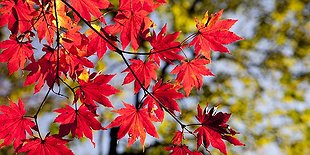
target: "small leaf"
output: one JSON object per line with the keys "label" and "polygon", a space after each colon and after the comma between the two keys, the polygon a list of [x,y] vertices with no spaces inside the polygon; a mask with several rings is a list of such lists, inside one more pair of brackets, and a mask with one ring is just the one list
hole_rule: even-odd
{"label": "small leaf", "polygon": [[[142,83],[145,88],[148,88],[150,84],[152,79],[155,80],[157,80],[157,76],[156,69],[158,69],[158,64],[157,66],[154,62],[150,61],[143,62],[142,60],[138,59],[132,59],[130,60],[131,64],[130,66],[131,68],[137,76],[139,81]],[[126,84],[131,82],[135,80],[134,85],[134,92],[137,93],[141,88],[140,84],[138,82],[133,75],[129,69],[130,68],[127,68],[121,72],[128,72],[128,73],[124,80],[123,84]]]}
{"label": "small leaf", "polygon": [[175,67],[171,72],[173,74],[178,74],[176,80],[177,81],[181,83],[182,83],[185,92],[187,97],[189,95],[193,87],[195,87],[198,89],[200,89],[201,88],[203,84],[203,80],[202,76],[213,76],[213,74],[211,72],[205,65],[210,63],[210,61],[204,58],[195,58],[194,60],[187,62],[186,61],[182,63],[182,64]]}
{"label": "small leaf", "polygon": [[237,20],[230,20],[232,19],[224,20],[220,20],[220,18],[224,10],[220,10],[219,12],[215,14],[211,14],[211,16],[208,16],[208,11],[205,15],[201,23],[198,21],[196,21],[196,27],[198,28],[198,32],[194,39],[190,42],[190,46],[194,45],[196,55],[203,54],[206,58],[210,59],[211,57],[210,55],[211,49],[215,51],[225,52],[229,52],[229,50],[225,47],[223,45],[229,44],[239,40],[240,40],[244,39],[229,31],[229,30],[233,24],[234,25]]}
{"label": "small leaf", "polygon": [[[76,95],[80,98],[82,102],[88,105],[94,106],[95,108],[96,104],[93,102],[95,101],[105,106],[109,107],[113,107],[113,106],[107,97],[118,92],[119,91],[112,86],[107,83],[115,76],[113,75],[99,75],[92,79],[88,79],[88,81],[86,82],[82,80],[79,80],[80,86],[77,90],[76,93]],[[78,98],[74,99],[77,100],[77,99]]]}
{"label": "small leaf", "polygon": [[4,140],[2,144],[1,143],[0,148],[3,146],[9,146],[14,141],[13,145],[15,149],[19,147],[23,142],[22,141],[27,138],[26,137],[26,131],[29,135],[33,134],[31,129],[35,127],[35,123],[29,118],[25,118],[24,116],[26,112],[24,108],[24,103],[20,100],[19,99],[18,104],[16,104],[11,101],[9,106],[0,106],[0,139]]}
{"label": "small leaf", "polygon": [[84,137],[82,136],[84,135],[90,139],[93,144],[95,144],[93,141],[92,130],[104,130],[104,129],[101,125],[101,123],[97,120],[95,118],[96,115],[84,105],[81,105],[77,111],[68,105],[64,108],[61,108],[54,111],[61,114],[60,115],[56,117],[55,121],[53,122],[57,122],[61,124],[59,128],[59,135],[63,137],[63,136],[68,135],[71,131],[73,138],[76,134],[78,138]]}
{"label": "small leaf", "polygon": [[232,136],[236,134],[237,134],[237,132],[230,128],[227,122],[229,120],[230,114],[226,113],[219,112],[217,113],[215,108],[214,107],[209,110],[208,112],[206,108],[203,113],[202,110],[198,104],[197,110],[198,114],[196,117],[199,122],[200,122],[202,126],[198,127],[193,133],[197,133],[197,150],[201,144],[205,144],[203,145],[206,149],[208,148],[210,144],[214,147],[220,150],[223,154],[227,155],[226,146],[223,140],[223,139],[227,140],[231,143],[235,145],[240,145],[245,146],[240,141],[233,137]]}
{"label": "small leaf", "polygon": [[139,136],[140,138],[140,142],[144,147],[144,144],[146,136],[146,132],[152,136],[158,139],[158,135],[156,130],[152,122],[148,112],[146,108],[137,109],[133,106],[124,102],[123,103],[125,107],[114,111],[115,112],[121,115],[122,116],[119,116],[108,125],[107,128],[115,127],[120,125],[120,129],[117,136],[118,138],[119,139],[123,137],[128,133],[129,137],[128,142],[128,146],[132,145],[136,140]]}
{"label": "small leaf", "polygon": [[[167,109],[173,113],[175,112],[173,111],[180,111],[179,108],[178,103],[175,101],[184,97],[184,95],[178,91],[180,87],[174,85],[169,83],[163,83],[162,81],[158,81],[154,86],[153,88],[153,92],[152,93],[155,98],[162,103],[162,105],[166,107]],[[153,113],[153,111],[160,122],[163,121],[164,116],[164,112],[161,106],[152,96],[148,95],[147,96],[144,102],[144,105],[147,105],[149,113]]]}
{"label": "small leaf", "polygon": [[23,69],[25,64],[28,59],[30,60],[34,60],[33,54],[33,50],[32,45],[28,42],[18,42],[16,37],[11,35],[10,40],[6,40],[2,42],[0,42],[0,49],[4,49],[0,55],[0,62],[7,62],[8,64],[9,75],[16,71],[20,68]]}

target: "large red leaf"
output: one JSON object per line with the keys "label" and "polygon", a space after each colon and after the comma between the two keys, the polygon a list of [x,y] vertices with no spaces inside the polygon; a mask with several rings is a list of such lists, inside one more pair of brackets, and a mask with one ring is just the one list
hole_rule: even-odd
{"label": "large red leaf", "polygon": [[[25,86],[35,83],[36,83],[34,93],[36,93],[40,91],[44,84],[46,82],[49,87],[52,87],[56,79],[57,65],[57,54],[56,50],[48,46],[44,46],[42,50],[42,51],[47,52],[37,61],[35,61],[26,66],[24,70],[32,71],[27,75],[24,85]],[[66,73],[66,63],[64,64],[61,63],[65,61],[64,57],[60,57],[59,63],[60,63],[58,70],[60,76],[62,72]]]}
{"label": "large red leaf", "polygon": [[[173,113],[175,111],[180,111],[179,108],[178,103],[175,101],[184,97],[182,93],[178,92],[179,88],[179,87],[169,83],[164,83],[161,81],[159,81],[154,85],[152,94],[156,99],[162,103],[162,105],[166,107],[169,111]],[[161,106],[152,96],[148,95],[147,94],[146,100],[145,98],[144,104],[148,106],[148,111],[151,112],[149,113],[154,112],[159,121],[162,121],[164,117],[164,112]]]}
{"label": "large red leaf", "polygon": [[88,46],[87,49],[89,53],[93,53],[97,52],[97,55],[99,59],[103,57],[107,50],[107,46],[108,47],[113,50],[115,48],[110,45],[111,44],[113,44],[116,48],[117,46],[116,41],[118,41],[116,37],[112,35],[107,33],[104,29],[102,29],[101,27],[100,32],[109,42],[108,42],[105,40],[100,36],[92,30],[88,32],[89,34],[88,38],[89,40]]}
{"label": "large red leaf", "polygon": [[0,62],[7,62],[8,64],[9,75],[16,71],[20,68],[23,69],[24,67],[24,65],[28,59],[33,60],[34,60],[33,53],[33,49],[32,45],[28,42],[19,42],[17,38],[13,35],[11,35],[9,40],[6,40],[2,42],[0,42],[0,49],[4,49],[0,55]]}
{"label": "large red leaf", "polygon": [[154,59],[154,60],[158,65],[160,62],[160,60],[162,60],[172,63],[173,60],[180,60],[184,59],[182,55],[176,54],[181,51],[180,44],[179,42],[175,41],[179,35],[179,32],[174,32],[176,33],[166,35],[166,25],[164,25],[164,26],[158,35],[156,35],[155,31],[153,31],[153,35],[146,39],[151,43],[151,44],[153,48],[150,52],[151,53],[150,58],[150,59]]}
{"label": "large red leaf", "polygon": [[48,43],[51,44],[54,42],[54,36],[56,31],[56,27],[53,21],[55,21],[55,18],[52,13],[48,12],[45,12],[45,13],[41,15],[39,19],[37,19],[37,21],[34,26],[37,31],[37,33],[40,43],[42,39],[45,38]]}
{"label": "large red leaf", "polygon": [[118,13],[113,19],[114,22],[115,20],[115,25],[110,25],[106,27],[107,32],[108,32],[113,34],[120,33],[120,38],[123,50],[124,49],[125,49],[131,41],[131,45],[134,50],[137,50],[140,44],[142,38],[146,37],[142,35],[147,29],[153,25],[153,22],[147,17],[149,13],[153,11],[152,7],[154,7],[148,3],[150,1],[128,0],[120,0],[120,6],[118,12]]}
{"label": "large red leaf", "polygon": [[95,106],[97,105],[93,102],[95,101],[105,106],[109,107],[113,107],[113,106],[107,97],[118,92],[119,91],[112,86],[108,84],[107,83],[115,76],[113,75],[99,75],[92,79],[87,79],[86,82],[82,80],[79,80],[80,86],[77,90],[76,93],[76,95],[80,98],[82,102],[88,105]]}
{"label": "large red leaf", "polygon": [[84,105],[80,106],[78,110],[73,109],[73,108],[68,105],[64,108],[61,108],[54,111],[61,114],[60,115],[56,117],[55,121],[53,122],[57,122],[61,124],[59,130],[59,135],[62,136],[68,135],[71,131],[73,137],[75,135],[79,138],[83,137],[83,135],[84,135],[91,140],[94,145],[92,133],[92,130],[101,130],[105,129],[101,126],[101,123],[97,120],[95,118],[96,115],[91,111]]}
{"label": "large red leaf", "polygon": [[35,123],[29,118],[24,118],[25,112],[23,101],[19,100],[17,105],[11,101],[9,106],[0,106],[0,139],[4,140],[0,146],[0,148],[3,146],[7,146],[11,144],[14,141],[13,145],[15,149],[19,147],[23,142],[22,141],[27,138],[26,137],[26,131],[29,135],[33,135],[32,134],[31,128],[35,128]]}
{"label": "large red leaf", "polygon": [[119,126],[120,126],[120,129],[117,136],[118,138],[119,139],[125,136],[127,132],[129,136],[128,142],[128,146],[132,145],[136,140],[139,136],[140,138],[140,142],[143,146],[145,141],[146,136],[146,132],[152,136],[158,139],[158,135],[156,130],[154,126],[151,121],[152,119],[149,114],[147,109],[145,108],[137,109],[133,106],[124,102],[123,103],[125,107],[114,111],[115,112],[121,115],[122,116],[119,116],[106,127],[109,128]]}
{"label": "large red leaf", "polygon": [[88,21],[91,21],[91,13],[95,18],[99,18],[102,16],[101,9],[105,9],[109,7],[110,6],[110,2],[107,0],[70,0],[71,4],[80,14],[80,15]]}
{"label": "large red leaf", "polygon": [[219,112],[217,113],[215,108],[214,107],[207,111],[206,107],[203,112],[199,105],[198,106],[197,108],[198,114],[196,117],[197,119],[201,124],[202,125],[193,132],[198,134],[197,135],[197,149],[202,143],[206,149],[207,149],[210,144],[214,147],[220,150],[222,153],[227,154],[225,142],[221,139],[224,139],[235,145],[245,145],[232,136],[238,133],[235,130],[231,129],[227,123],[228,119],[229,121],[230,114],[226,113]]}
{"label": "large red leaf", "polygon": [[202,54],[203,55],[208,58],[210,58],[210,51],[211,49],[215,51],[225,52],[229,52],[229,50],[225,47],[223,45],[229,44],[239,40],[243,39],[235,34],[229,30],[231,27],[237,20],[230,20],[232,19],[224,20],[220,20],[220,18],[224,10],[220,10],[218,13],[209,15],[207,11],[201,23],[198,21],[196,21],[196,27],[198,28],[198,32],[194,39],[191,41],[190,45],[195,45],[195,51],[196,55]]}
{"label": "large red leaf", "polygon": [[18,152],[27,152],[27,155],[73,155],[73,153],[71,150],[70,151],[66,145],[68,141],[57,137],[55,136],[48,136],[43,140],[42,140],[38,138],[27,139],[21,149],[18,150]]}
{"label": "large red leaf", "polygon": [[12,33],[12,34],[16,34],[19,32],[23,33],[23,32],[27,31],[31,31],[31,21],[33,17],[31,14],[34,10],[33,10],[32,6],[27,3],[29,1],[19,0],[14,0],[16,1],[10,0],[4,0],[0,2],[1,7],[0,10],[0,26],[5,26],[3,25],[8,24],[9,31],[10,29]]}
{"label": "large red leaf", "polygon": [[[156,71],[158,68],[158,64],[157,66],[154,62],[150,61],[143,62],[142,60],[138,59],[132,59],[130,60],[131,64],[130,66],[131,68],[137,76],[139,81],[142,83],[145,88],[148,88],[150,84],[152,79],[155,80],[157,80],[157,75]],[[134,92],[137,93],[141,88],[141,86],[140,85],[131,72],[129,68],[127,68],[122,72],[128,72],[128,73],[124,80],[123,84],[126,84],[131,82],[135,80],[134,85]]]}
{"label": "large red leaf", "polygon": [[209,69],[207,67],[206,69],[206,64],[208,64],[211,62],[210,61],[204,58],[196,58],[190,61],[186,61],[182,62],[182,64],[175,67],[171,72],[173,74],[178,74],[176,80],[177,81],[181,83],[182,83],[185,92],[187,96],[189,95],[193,87],[195,87],[199,90],[202,86],[203,82],[203,76],[211,76],[213,75]]}

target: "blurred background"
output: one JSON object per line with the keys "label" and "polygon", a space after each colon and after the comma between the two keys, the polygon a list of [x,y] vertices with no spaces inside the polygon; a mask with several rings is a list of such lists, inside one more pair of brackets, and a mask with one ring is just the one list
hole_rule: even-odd
{"label": "blurred background", "polygon": [[[233,114],[228,124],[241,133],[236,136],[247,145],[243,147],[235,147],[231,144],[227,144],[229,154],[246,155],[310,155],[310,0],[262,0],[258,1],[246,0],[169,0],[169,4],[162,6],[151,17],[160,29],[165,22],[169,27],[169,32],[182,31],[182,34],[188,34],[196,31],[195,22],[195,17],[201,20],[205,12],[214,13],[224,8],[224,13],[222,19],[227,18],[238,19],[237,23],[233,26],[232,31],[245,39],[229,46],[230,54],[224,54],[213,51],[212,58],[212,64],[208,66],[216,76],[205,78],[206,83],[201,90],[193,92],[191,98],[179,101],[183,110],[180,116],[185,122],[195,122],[196,108],[197,104],[213,106],[220,104],[219,111],[225,111]],[[120,140],[117,147],[109,147],[115,142],[115,136],[111,131],[95,132],[95,138],[97,144],[95,149],[87,139],[70,143],[76,154],[106,154],[114,148],[118,154],[169,154],[162,149],[171,142],[174,133],[178,128],[178,124],[172,123],[168,117],[162,124],[157,124],[160,139],[148,138],[145,152],[141,152],[141,146],[137,143],[130,148],[126,148],[127,139]],[[34,110],[45,92],[32,96],[33,87],[22,87],[24,82],[20,78],[21,73],[16,73],[9,77],[8,76],[5,64],[0,64],[0,104],[7,104],[8,97],[16,102],[18,97],[29,101],[28,108]],[[57,104],[46,104],[43,111],[50,111],[61,105],[61,97],[56,99],[51,95],[48,102]],[[47,123],[46,130],[55,128],[55,125],[48,125],[56,116],[51,113],[42,113],[42,124]],[[106,126],[114,117],[108,110],[102,109],[100,118]],[[103,60],[98,60],[97,69],[109,68],[106,64],[114,55],[110,55]],[[135,100],[135,97],[124,94],[112,98],[121,106],[120,100]],[[168,63],[166,69],[162,69],[162,73],[167,80],[173,77],[168,73],[172,70]],[[10,148],[5,148],[0,151],[1,154],[11,154]],[[188,138],[187,142],[191,148],[195,148],[195,143]],[[120,70],[106,71],[117,73],[126,67],[121,65]],[[213,154],[221,154],[216,150],[210,149]],[[185,39],[186,35],[182,35],[179,40]],[[3,34],[7,35],[5,30],[1,30]],[[114,60],[116,65],[118,60]]]}

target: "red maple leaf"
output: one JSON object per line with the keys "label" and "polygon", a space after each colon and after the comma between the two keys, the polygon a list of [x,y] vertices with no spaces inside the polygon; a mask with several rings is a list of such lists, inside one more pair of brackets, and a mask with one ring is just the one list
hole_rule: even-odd
{"label": "red maple leaf", "polygon": [[89,14],[92,14],[96,19],[99,18],[103,20],[102,22],[104,22],[103,18],[100,18],[102,15],[101,9],[105,9],[109,7],[112,4],[107,0],[70,0],[71,4],[75,10],[76,9],[80,14],[80,15],[88,21],[91,21],[91,15]]}
{"label": "red maple leaf", "polygon": [[26,31],[30,31],[31,29],[31,21],[33,17],[31,14],[33,10],[32,6],[31,6],[26,2],[23,0],[14,0],[16,1],[10,0],[3,0],[5,1],[1,1],[0,4],[2,6],[0,9],[0,26],[5,26],[3,25],[8,24],[8,27],[12,34],[17,34],[19,30],[19,32],[23,33]]}
{"label": "red maple leaf", "polygon": [[27,152],[28,155],[39,155],[37,154],[44,155],[73,155],[73,153],[66,145],[68,141],[57,137],[55,136],[46,136],[44,140],[42,140],[38,138],[27,139],[21,149],[18,150],[18,152]]}
{"label": "red maple leaf", "polygon": [[92,140],[93,138],[92,134],[92,130],[104,130],[104,129],[101,125],[101,123],[97,120],[95,118],[96,115],[84,105],[81,105],[78,110],[73,109],[70,105],[66,105],[66,107],[55,110],[55,112],[60,113],[60,115],[56,117],[56,118],[54,122],[57,122],[61,124],[59,130],[59,135],[62,137],[69,134],[71,132],[74,138],[76,134],[78,138],[84,137],[82,136],[84,135],[92,141],[93,144],[95,143]]}
{"label": "red maple leaf", "polygon": [[205,56],[205,57],[210,58],[210,51],[211,49],[215,51],[225,52],[229,52],[229,50],[225,47],[223,45],[229,44],[239,40],[243,39],[235,34],[229,30],[231,27],[237,20],[227,19],[229,20],[219,20],[223,12],[223,10],[221,10],[215,14],[211,14],[211,16],[209,16],[207,11],[201,23],[200,22],[196,20],[196,27],[198,28],[198,32],[194,39],[190,42],[190,46],[195,44],[195,52],[197,56],[200,53]]}
{"label": "red maple leaf", "polygon": [[115,76],[113,75],[98,75],[92,79],[88,79],[86,82],[82,80],[79,80],[80,85],[76,92],[76,95],[80,98],[82,102],[88,105],[95,106],[97,105],[93,102],[95,101],[105,106],[109,107],[113,107],[113,106],[107,97],[118,92],[119,91],[112,86],[108,84],[107,83]]}
{"label": "red maple leaf", "polygon": [[147,29],[153,25],[153,22],[149,19],[148,15],[152,10],[153,6],[147,5],[149,1],[127,0],[120,0],[120,6],[118,12],[118,13],[113,19],[114,22],[115,20],[115,25],[110,25],[106,27],[107,32],[114,34],[121,32],[120,33],[120,38],[122,46],[122,49],[125,49],[131,41],[131,45],[134,50],[137,50],[140,44],[141,40],[141,38],[144,38],[143,34]]}
{"label": "red maple leaf", "polygon": [[0,42],[0,49],[4,49],[0,55],[0,62],[7,62],[8,64],[9,75],[16,71],[20,68],[23,69],[24,67],[24,65],[28,59],[33,60],[34,60],[33,53],[33,48],[29,41],[25,42],[19,42],[15,35],[11,35],[10,38],[10,40],[6,40],[2,42]]}
{"label": "red maple leaf", "polygon": [[128,146],[132,145],[136,140],[139,136],[140,138],[140,142],[144,147],[144,144],[146,136],[146,132],[152,136],[158,139],[158,135],[154,126],[152,123],[153,118],[151,118],[146,108],[143,108],[137,109],[133,106],[124,102],[123,103],[125,107],[114,111],[115,112],[121,115],[122,116],[119,116],[106,127],[109,128],[119,126],[120,126],[120,129],[117,136],[118,138],[119,139],[125,136],[127,132],[129,136],[128,142]]}
{"label": "red maple leaf", "polygon": [[216,109],[213,107],[208,112],[206,107],[203,112],[199,105],[198,105],[197,109],[198,113],[197,117],[196,115],[197,120],[201,123],[201,127],[197,128],[193,133],[197,133],[197,149],[203,143],[205,148],[207,149],[210,144],[214,147],[220,150],[222,153],[227,154],[225,142],[222,139],[228,140],[231,143],[235,145],[245,145],[232,136],[238,133],[235,130],[231,129],[227,123],[228,119],[229,121],[230,114],[220,112],[216,113]]}
{"label": "red maple leaf", "polygon": [[[89,68],[93,68],[94,66],[94,65],[86,56],[82,55],[80,56],[81,52],[82,54],[83,52],[74,46],[70,46],[72,47],[68,50],[62,49],[61,52],[62,53],[61,56],[62,57],[61,59],[65,61],[61,61],[61,65],[67,66],[66,67],[68,73],[69,71],[69,74],[73,79],[76,78],[76,75],[78,71],[84,70],[84,66]],[[66,73],[65,71],[64,73]]]}
{"label": "red maple leaf", "polygon": [[185,92],[187,97],[189,95],[193,87],[195,87],[199,90],[202,86],[203,82],[202,76],[211,76],[213,75],[211,72],[205,65],[210,63],[210,61],[204,58],[196,58],[190,61],[186,61],[182,62],[182,64],[175,67],[171,72],[173,74],[178,74],[176,80],[177,81],[181,83],[182,83]]}
{"label": "red maple leaf", "polygon": [[150,59],[154,59],[154,61],[158,64],[160,63],[160,59],[166,61],[170,63],[172,63],[173,60],[180,60],[184,59],[182,55],[176,54],[181,51],[180,44],[179,42],[175,41],[179,35],[179,32],[174,32],[176,33],[166,35],[166,25],[164,25],[164,26],[160,32],[156,37],[156,35],[155,31],[153,31],[153,35],[146,39],[151,43],[151,44],[153,48],[150,52],[151,53],[150,58]]}
{"label": "red maple leaf", "polygon": [[18,104],[16,104],[11,101],[9,106],[0,106],[0,139],[4,140],[0,147],[9,145],[14,141],[13,145],[15,149],[17,148],[23,143],[22,140],[26,139],[26,131],[29,135],[33,135],[31,129],[35,127],[35,123],[29,118],[25,118],[24,116],[26,112],[25,111],[23,102],[19,99]]}
{"label": "red maple leaf", "polygon": [[[43,47],[42,51],[47,52],[37,61],[35,61],[26,66],[24,70],[32,71],[27,75],[24,85],[25,86],[35,83],[36,83],[34,93],[36,93],[41,90],[45,82],[46,82],[49,87],[52,87],[54,83],[56,78],[57,62],[57,52],[52,48],[47,45]],[[66,73],[66,65],[64,65],[60,64],[59,69],[59,75],[60,77],[62,71]],[[59,62],[63,62],[64,60],[62,57],[59,61]]]}
{"label": "red maple leaf", "polygon": [[43,14],[39,17],[38,17],[37,21],[34,26],[36,28],[38,37],[40,42],[44,37],[48,43],[48,44],[52,44],[54,40],[54,36],[56,31],[56,27],[53,21],[55,21],[55,18],[52,13],[48,12],[43,13],[45,14],[41,13]]}
{"label": "red maple leaf", "polygon": [[[157,80],[157,76],[156,69],[158,69],[158,64],[157,66],[154,62],[150,61],[143,62],[142,60],[138,59],[132,59],[130,60],[131,64],[130,66],[131,68],[137,76],[139,81],[143,84],[145,88],[148,88],[152,79],[155,80]],[[140,90],[141,86],[140,85],[131,72],[129,68],[126,68],[123,72],[128,72],[128,73],[123,82],[123,84],[127,84],[135,80],[134,85],[134,92],[136,93]]]}
{"label": "red maple leaf", "polygon": [[103,57],[103,56],[106,52],[107,48],[108,47],[113,50],[115,48],[111,46],[110,43],[116,46],[117,48],[117,44],[114,42],[118,41],[116,37],[111,35],[112,34],[108,34],[105,30],[101,28],[100,31],[100,32],[109,42],[106,41],[100,36],[92,30],[91,31],[88,37],[89,41],[87,49],[90,53],[94,53],[97,52],[97,55],[99,59]]}
{"label": "red maple leaf", "polygon": [[176,145],[165,147],[164,149],[168,151],[173,151],[169,154],[172,155],[190,155],[191,153],[191,151],[187,148],[189,147],[184,144],[182,146],[182,144],[180,145]]}
{"label": "red maple leaf", "polygon": [[172,140],[172,143],[175,145],[180,145],[182,143],[183,137],[183,132],[179,131],[178,131],[176,132],[175,133],[175,134]]}
{"label": "red maple leaf", "polygon": [[[154,85],[152,94],[158,101],[162,103],[162,105],[166,107],[167,109],[173,113],[175,111],[180,111],[176,99],[180,99],[184,97],[182,93],[178,92],[179,88],[179,87],[169,83],[164,83],[161,81],[159,81]],[[148,105],[148,110],[150,113],[153,112],[157,115],[155,116],[160,120],[158,121],[162,121],[164,117],[164,112],[161,106],[152,96],[148,95],[147,96],[144,102],[145,105]]]}

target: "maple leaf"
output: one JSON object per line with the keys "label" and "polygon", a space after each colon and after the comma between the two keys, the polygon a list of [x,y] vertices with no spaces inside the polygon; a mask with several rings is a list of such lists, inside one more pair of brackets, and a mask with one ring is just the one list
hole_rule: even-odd
{"label": "maple leaf", "polygon": [[[149,61],[143,62],[142,60],[138,59],[130,59],[131,64],[130,66],[131,68],[137,76],[139,81],[142,83],[145,88],[148,88],[152,79],[157,80],[157,75],[156,70],[158,69],[158,65],[157,65],[151,61]],[[134,85],[134,92],[137,93],[141,88],[141,86],[140,85],[131,72],[129,68],[127,68],[121,72],[128,72],[128,73],[123,82],[123,84],[127,84],[135,80]]]}
{"label": "maple leaf", "polygon": [[[47,52],[37,61],[35,61],[26,66],[24,70],[32,71],[27,75],[27,76],[25,80],[24,85],[25,86],[35,83],[36,83],[34,90],[34,94],[40,91],[44,84],[46,82],[49,87],[52,87],[54,83],[56,78],[57,66],[57,52],[52,48],[46,45],[45,45],[42,50],[42,51]],[[61,72],[66,72],[65,66],[60,64],[59,69],[59,77],[61,74]],[[64,62],[63,58],[62,57],[59,61],[60,62]]]}
{"label": "maple leaf", "polygon": [[160,59],[166,61],[170,63],[172,63],[173,60],[180,60],[184,59],[184,57],[180,55],[176,54],[181,51],[180,44],[179,42],[175,41],[179,35],[179,32],[174,32],[176,33],[166,35],[166,23],[160,32],[156,37],[156,35],[155,31],[153,31],[153,35],[146,39],[151,43],[151,44],[153,48],[150,52],[150,59],[154,59],[154,61],[158,64],[160,63]]}
{"label": "maple leaf", "polygon": [[183,61],[182,64],[179,65],[174,68],[171,72],[173,74],[178,74],[176,80],[177,81],[181,83],[182,83],[185,92],[187,97],[189,95],[193,87],[195,87],[199,90],[202,86],[203,82],[202,76],[213,76],[213,74],[211,72],[205,65],[210,63],[210,61],[204,58],[196,58],[192,60],[187,62],[188,61]]}
{"label": "maple leaf", "polygon": [[25,118],[24,116],[26,112],[25,111],[23,102],[19,99],[18,104],[16,104],[11,101],[9,106],[0,106],[0,139],[4,139],[3,143],[0,145],[0,149],[3,146],[7,146],[11,144],[13,141],[13,145],[15,149],[19,147],[23,143],[22,141],[27,138],[26,137],[26,131],[29,135],[33,135],[31,129],[35,127],[35,123],[29,118]]}
{"label": "maple leaf", "polygon": [[94,54],[87,51],[87,46],[89,42],[89,41],[85,34],[82,34],[78,31],[82,28],[81,27],[76,25],[71,27],[65,31],[62,35],[60,42],[62,46],[61,47],[59,52],[61,61],[59,61],[60,65],[65,66],[63,67],[67,70],[63,73],[65,74],[69,73],[70,77],[73,79],[75,79],[78,73],[84,69],[84,66],[89,68],[93,68],[94,64],[88,59],[86,58]]}
{"label": "maple leaf", "polygon": [[44,37],[48,43],[48,44],[52,44],[54,40],[54,36],[56,31],[56,27],[53,22],[55,19],[52,13],[46,12],[45,12],[37,21],[34,26],[36,28],[38,37],[40,42]]}
{"label": "maple leaf", "polygon": [[187,155],[191,154],[191,152],[185,144],[181,145],[176,145],[170,146],[163,148],[168,151],[172,150],[170,151],[173,151],[169,154],[171,155]]}
{"label": "maple leaf", "polygon": [[107,32],[112,33],[110,34],[115,34],[120,32],[120,38],[122,46],[122,49],[125,49],[131,41],[131,45],[134,50],[137,50],[141,41],[142,40],[140,39],[145,37],[141,34],[144,34],[147,29],[153,25],[153,22],[147,17],[150,12],[152,6],[148,5],[143,5],[147,3],[147,1],[146,1],[130,0],[120,0],[120,6],[118,12],[118,13],[113,19],[114,22],[115,20],[115,25],[110,25],[106,27]]}
{"label": "maple leaf", "polygon": [[197,108],[198,114],[196,117],[199,122],[200,122],[202,126],[198,128],[193,132],[198,134],[197,135],[197,149],[203,143],[205,148],[207,149],[210,144],[214,147],[220,150],[223,154],[227,154],[225,142],[222,139],[228,140],[231,143],[235,145],[244,145],[244,144],[240,142],[240,141],[233,137],[237,132],[230,128],[227,122],[229,120],[230,114],[220,112],[216,113],[216,109],[213,107],[208,112],[206,107],[203,112],[199,105],[198,106]]}
{"label": "maple leaf", "polygon": [[27,139],[21,149],[17,150],[19,153],[22,152],[27,152],[28,155],[38,155],[36,154],[45,155],[73,155],[73,153],[71,150],[70,151],[66,145],[68,141],[57,137],[58,136],[46,136],[44,140],[42,140],[38,138]]}
{"label": "maple leaf", "polygon": [[229,50],[224,46],[223,45],[229,44],[239,40],[243,39],[235,34],[229,30],[231,27],[237,20],[227,19],[229,20],[220,20],[220,18],[223,12],[223,10],[221,10],[215,14],[211,14],[211,16],[208,15],[208,12],[206,12],[201,24],[200,22],[196,20],[196,27],[198,28],[198,32],[194,39],[190,42],[189,46],[195,45],[195,51],[196,55],[199,55],[200,53],[206,57],[210,59],[210,51],[211,49],[215,51],[225,52],[229,52]]}
{"label": "maple leaf", "polygon": [[[56,17],[56,12],[58,16],[58,24],[59,28],[63,27],[64,28],[70,29],[72,26],[75,27],[76,27],[75,22],[73,22],[71,18],[68,15],[67,17],[68,10],[67,6],[61,1],[63,0],[56,0],[55,2],[57,3],[53,4],[55,3],[48,3],[51,5],[50,10],[51,8],[54,17]],[[56,25],[56,20],[53,20],[53,24]],[[54,5],[58,6],[56,7],[56,11],[55,13],[54,6]]]}
{"label": "maple leaf", "polygon": [[[178,92],[179,87],[169,83],[164,83],[161,81],[159,81],[154,85],[152,94],[157,100],[161,102],[163,106],[164,106],[170,111],[173,113],[175,111],[180,111],[176,99],[180,99],[184,97],[182,93]],[[159,120],[160,121],[162,121],[164,117],[164,112],[161,106],[152,96],[148,95],[144,101],[144,105],[148,105],[148,110],[150,113],[154,112]]]}
{"label": "maple leaf", "polygon": [[1,16],[0,14],[1,19],[0,22],[0,26],[5,26],[3,25],[8,24],[8,27],[12,34],[17,34],[19,30],[19,32],[23,33],[26,31],[30,31],[31,29],[31,21],[33,17],[31,14],[34,11],[30,5],[29,7],[29,4],[23,0],[14,0],[16,1],[9,0],[5,0],[0,2],[1,7],[0,10]]}
{"label": "maple leaf", "polygon": [[97,116],[84,105],[81,105],[78,110],[73,109],[70,105],[66,105],[66,107],[55,110],[55,112],[59,113],[61,114],[55,118],[54,122],[57,122],[61,124],[59,130],[59,135],[62,137],[69,134],[70,130],[74,138],[76,134],[78,138],[84,137],[82,136],[84,135],[91,140],[94,145],[92,133],[92,130],[102,130],[106,129],[102,127],[100,122],[94,118]]}
{"label": "maple leaf", "polygon": [[175,134],[172,140],[172,143],[176,145],[180,145],[182,143],[183,137],[183,132],[179,131],[178,131],[176,132],[175,133]]}
{"label": "maple leaf", "polygon": [[104,9],[108,8],[111,4],[108,0],[74,0],[70,0],[71,4],[80,14],[80,15],[88,21],[91,21],[91,13],[95,18],[99,18],[103,15],[102,14],[100,10],[100,9]]}
{"label": "maple leaf", "polygon": [[9,40],[7,40],[0,42],[0,49],[4,49],[0,55],[0,62],[7,62],[8,64],[9,75],[16,71],[20,68],[23,69],[24,67],[25,62],[26,64],[27,59],[34,60],[33,53],[33,48],[29,41],[25,42],[21,42],[17,41],[17,38],[13,35],[11,35]]}
{"label": "maple leaf", "polygon": [[111,103],[107,97],[118,92],[119,91],[112,86],[108,84],[107,83],[115,76],[113,75],[98,75],[92,79],[88,79],[86,82],[82,80],[79,80],[80,87],[77,89],[76,94],[81,100],[84,103],[88,105],[95,106],[97,105],[93,102],[95,101],[105,106],[109,107],[113,107]]}
{"label": "maple leaf", "polygon": [[72,47],[68,50],[63,49],[61,50],[62,54],[61,56],[62,56],[65,61],[63,61],[62,60],[61,65],[66,65],[70,74],[69,74],[73,79],[77,77],[76,76],[77,72],[78,72],[84,69],[83,65],[84,66],[89,68],[93,68],[94,66],[94,64],[84,56],[83,55],[79,56],[81,52],[81,50],[80,50],[74,46],[70,46]]}
{"label": "maple leaf", "polygon": [[[109,34],[102,28],[101,27],[100,32],[109,42],[106,41],[100,36],[92,30],[91,31],[88,37],[89,41],[87,49],[90,53],[94,53],[97,52],[97,55],[99,59],[103,57],[103,56],[106,52],[107,48],[108,47],[113,50],[115,48],[111,46],[110,43],[117,47],[116,41],[118,41],[116,37]],[[98,26],[93,26],[96,27]]]}
{"label": "maple leaf", "polygon": [[128,142],[128,146],[132,145],[136,140],[139,136],[140,138],[140,142],[144,147],[144,144],[146,136],[146,132],[150,135],[158,139],[158,135],[156,130],[154,126],[151,121],[152,119],[149,115],[148,110],[145,108],[136,109],[134,106],[123,102],[125,108],[123,108],[113,111],[115,112],[121,115],[122,116],[119,116],[108,125],[107,128],[115,127],[120,126],[120,127],[119,131],[117,135],[118,139],[123,138],[127,132],[129,136]]}

